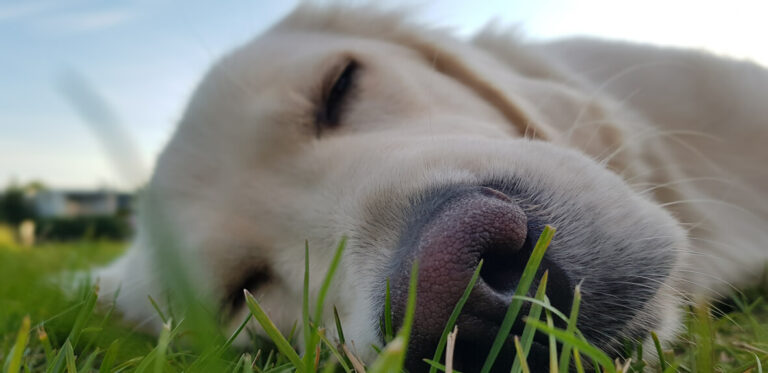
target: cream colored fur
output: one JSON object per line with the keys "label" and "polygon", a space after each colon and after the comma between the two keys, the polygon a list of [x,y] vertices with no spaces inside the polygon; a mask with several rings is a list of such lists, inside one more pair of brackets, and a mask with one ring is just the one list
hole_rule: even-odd
{"label": "cream colored fur", "polygon": [[[162,266],[156,265],[166,232],[172,232],[181,255],[191,267],[201,291],[219,299],[249,271],[268,270],[271,280],[254,292],[284,333],[300,318],[305,239],[310,245],[311,297],[315,296],[335,245],[344,234],[350,242],[327,302],[339,307],[346,334],[364,358],[372,357],[368,344],[378,344],[378,310],[374,309],[372,275],[390,259],[405,219],[409,197],[426,186],[450,183],[475,183],[490,176],[513,175],[567,196],[573,203],[594,206],[592,212],[607,230],[642,229],[623,225],[625,214],[639,214],[667,229],[675,244],[674,271],[639,313],[634,323],[654,322],[667,339],[675,334],[679,304],[684,297],[714,297],[755,282],[761,276],[768,251],[768,171],[768,71],[754,64],[718,58],[703,53],[593,40],[571,40],[539,45],[488,29],[467,43],[444,33],[408,24],[402,14],[355,9],[302,7],[263,35],[220,60],[200,84],[176,132],[162,154],[144,196],[138,235],[127,255],[98,274],[105,294],[122,287],[118,306],[126,318],[155,330],[159,322],[146,296],[162,299]],[[346,107],[341,128],[316,136],[313,112],[326,73],[351,56],[364,66],[353,101]],[[642,252],[634,256],[616,255],[608,259],[643,267]],[[246,312],[240,308],[227,324],[233,328]],[[326,312],[325,325],[334,325]]]}

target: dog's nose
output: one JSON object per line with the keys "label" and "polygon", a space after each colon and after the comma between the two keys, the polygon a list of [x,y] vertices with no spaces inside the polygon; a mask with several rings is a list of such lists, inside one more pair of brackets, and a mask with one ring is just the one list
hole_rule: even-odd
{"label": "dog's nose", "polygon": [[[410,343],[407,354],[407,369],[412,372],[424,371],[429,367],[422,360],[433,356],[450,314],[466,288],[479,262],[483,259],[483,269],[457,322],[458,334],[454,366],[461,371],[477,371],[484,362],[491,344],[495,337],[531,251],[532,245],[528,219],[522,208],[511,198],[498,190],[485,187],[457,187],[437,193],[418,204],[414,220],[403,236],[399,254],[394,263],[391,279],[392,307],[394,324],[400,326],[407,299],[411,264],[417,259],[419,264],[416,310]],[[514,355],[512,344],[507,344],[499,357],[497,365],[508,370]]]}

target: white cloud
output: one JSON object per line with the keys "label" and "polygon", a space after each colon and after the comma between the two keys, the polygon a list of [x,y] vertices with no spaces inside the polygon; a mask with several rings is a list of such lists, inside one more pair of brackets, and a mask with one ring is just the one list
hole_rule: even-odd
{"label": "white cloud", "polygon": [[103,10],[72,13],[50,17],[41,21],[41,26],[47,29],[51,29],[61,32],[84,32],[104,29],[116,26],[126,22],[134,18],[136,14],[132,11],[125,9],[111,9],[109,10]]}
{"label": "white cloud", "polygon": [[7,22],[22,19],[48,11],[55,7],[56,3],[49,1],[26,1],[28,2],[23,2],[0,5],[0,22]]}

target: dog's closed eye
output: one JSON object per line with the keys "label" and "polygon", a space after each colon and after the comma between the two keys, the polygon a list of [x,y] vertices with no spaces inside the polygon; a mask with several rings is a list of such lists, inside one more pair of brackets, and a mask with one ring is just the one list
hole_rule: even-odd
{"label": "dog's closed eye", "polygon": [[324,129],[332,129],[338,127],[341,123],[344,107],[355,84],[355,80],[359,69],[359,63],[354,60],[349,60],[341,71],[330,84],[326,84],[327,88],[323,90],[323,94],[316,115],[316,126],[318,137]]}
{"label": "dog's closed eye", "polygon": [[267,268],[257,268],[246,272],[241,280],[234,283],[234,286],[227,287],[227,296],[222,303],[222,309],[228,310],[230,312],[235,312],[243,306],[245,301],[243,290],[246,289],[254,293],[260,288],[266,285],[273,278]]}

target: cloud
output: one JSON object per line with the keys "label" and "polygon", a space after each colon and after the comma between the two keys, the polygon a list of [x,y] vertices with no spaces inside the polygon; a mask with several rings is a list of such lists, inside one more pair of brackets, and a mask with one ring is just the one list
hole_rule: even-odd
{"label": "cloud", "polygon": [[8,22],[26,18],[35,15],[46,12],[56,7],[56,3],[49,1],[29,1],[27,2],[23,2],[0,5],[0,22]]}
{"label": "cloud", "polygon": [[133,19],[136,15],[133,11],[125,9],[108,9],[110,10],[87,11],[54,16],[41,21],[41,26],[47,29],[52,29],[59,32],[84,32],[104,29],[116,26],[124,23]]}

